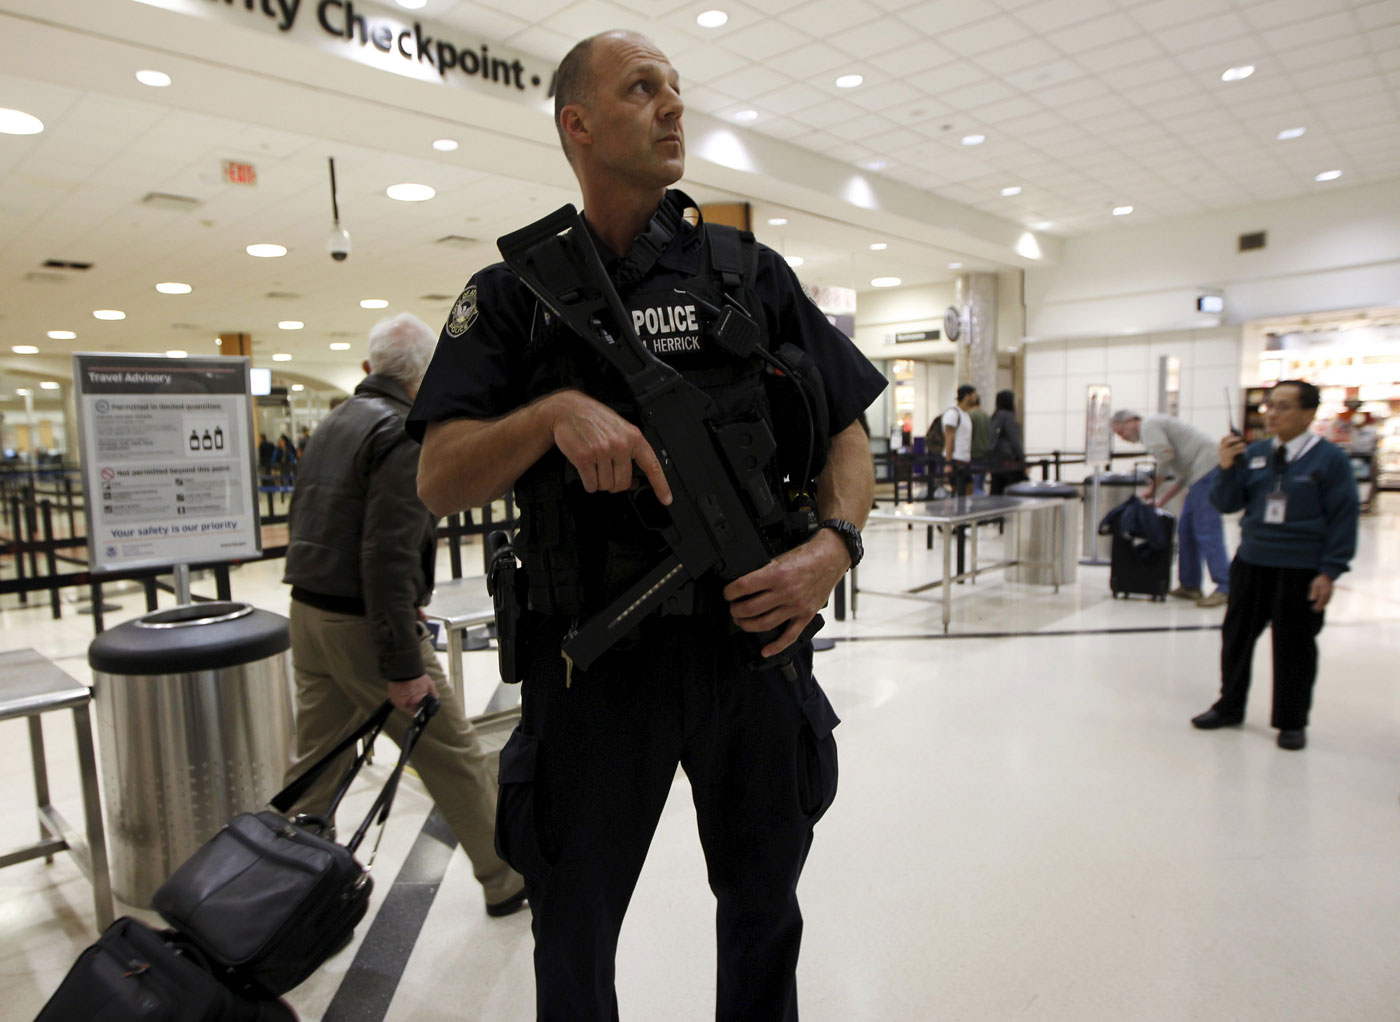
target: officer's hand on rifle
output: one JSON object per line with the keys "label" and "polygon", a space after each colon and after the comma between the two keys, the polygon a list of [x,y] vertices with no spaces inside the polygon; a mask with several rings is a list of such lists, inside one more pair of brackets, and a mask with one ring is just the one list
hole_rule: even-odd
{"label": "officer's hand on rifle", "polygon": [[729,583],[722,592],[730,603],[731,614],[742,631],[763,632],[786,625],[782,633],[760,651],[763,657],[774,656],[793,643],[826,602],[837,582],[850,566],[850,556],[840,538],[829,529],[820,529],[806,542],[778,556],[763,567]]}
{"label": "officer's hand on rifle", "polygon": [[552,433],[555,444],[577,470],[586,491],[625,492],[632,487],[634,462],[646,477],[659,501],[665,506],[671,503],[672,495],[657,455],[638,428],[598,401],[576,390],[565,390],[555,394]]}

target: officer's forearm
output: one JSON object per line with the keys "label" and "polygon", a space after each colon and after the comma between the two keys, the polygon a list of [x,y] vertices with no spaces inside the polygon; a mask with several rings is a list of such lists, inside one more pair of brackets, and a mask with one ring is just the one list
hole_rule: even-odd
{"label": "officer's forearm", "polygon": [[432,513],[442,516],[485,505],[507,493],[519,477],[553,445],[550,395],[523,406],[495,421],[462,419],[431,423],[425,432],[419,464],[417,483],[419,497]]}
{"label": "officer's forearm", "polygon": [[818,480],[817,496],[819,520],[837,518],[849,521],[859,527],[864,525],[871,507],[874,485],[874,469],[867,435],[858,420],[832,438],[827,462]]}

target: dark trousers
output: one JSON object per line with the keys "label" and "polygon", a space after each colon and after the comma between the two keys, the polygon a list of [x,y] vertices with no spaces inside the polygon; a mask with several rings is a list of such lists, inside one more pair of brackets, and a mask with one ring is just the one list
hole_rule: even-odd
{"label": "dark trousers", "polygon": [[995,471],[990,473],[990,495],[1003,495],[1008,485],[1026,481],[1028,477],[1022,468],[1013,470]]}
{"label": "dark trousers", "polygon": [[557,624],[532,642],[520,726],[501,755],[497,842],[503,857],[525,876],[534,918],[537,1019],[553,1022],[609,1022],[618,1018],[613,965],[622,921],[679,763],[690,780],[710,886],[716,898],[717,978],[716,1017],[720,1022],[797,1020],[795,969],[803,924],[795,889],[812,840],[813,825],[830,803],[836,788],[835,714],[811,674],[811,646],[797,657],[798,680],[789,682],[778,670],[749,670],[756,645],[746,636],[730,635],[724,621],[666,616],[646,622],[635,645],[607,653],[587,671],[575,670],[567,688]]}
{"label": "dark trousers", "polygon": [[1300,729],[1307,727],[1317,667],[1316,636],[1324,625],[1324,614],[1312,611],[1307,593],[1317,572],[1311,569],[1264,567],[1250,564],[1236,557],[1231,565],[1229,600],[1223,626],[1221,661],[1222,689],[1215,708],[1228,716],[1244,716],[1250,684],[1254,644],[1267,624],[1271,626],[1273,661],[1273,691],[1272,726],[1283,730]]}
{"label": "dark trousers", "polygon": [[972,474],[971,463],[949,460],[949,485],[953,496],[966,496],[970,494],[972,489]]}

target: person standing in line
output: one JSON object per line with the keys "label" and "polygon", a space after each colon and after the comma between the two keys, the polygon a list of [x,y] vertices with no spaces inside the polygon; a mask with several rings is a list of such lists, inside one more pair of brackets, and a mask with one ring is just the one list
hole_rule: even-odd
{"label": "person standing in line", "polygon": [[1024,447],[1021,428],[1015,417],[1015,396],[1013,390],[1000,390],[995,396],[995,410],[989,422],[990,442],[988,461],[990,468],[990,494],[995,495],[1005,494],[1006,486],[1026,480]]}
{"label": "person standing in line", "polygon": [[1248,445],[1234,433],[1218,442],[1218,472],[1209,498],[1221,513],[1243,510],[1241,544],[1230,569],[1232,585],[1222,632],[1220,697],[1210,709],[1192,719],[1194,727],[1207,730],[1239,725],[1244,721],[1255,644],[1266,625],[1271,627],[1273,654],[1273,700],[1271,725],[1278,729],[1277,745],[1287,751],[1304,749],[1318,661],[1317,640],[1336,579],[1347,570],[1356,548],[1360,501],[1347,453],[1308,430],[1319,406],[1319,389],[1303,380],[1285,380],[1270,389],[1265,415],[1271,438]]}
{"label": "person standing in line", "polygon": [[977,395],[975,387],[965,383],[957,388],[956,403],[942,415],[943,445],[943,457],[947,466],[952,495],[958,497],[967,495],[971,488],[972,426],[971,414]]}
{"label": "person standing in line", "polygon": [[[716,911],[716,1018],[731,1022],[793,1022],[797,1017],[796,968],[803,926],[796,889],[817,823],[836,795],[835,713],[812,673],[808,627],[840,578],[861,556],[859,530],[871,505],[874,472],[868,439],[857,418],[885,387],[884,377],[816,308],[783,258],[742,231],[697,223],[695,203],[674,186],[685,172],[680,76],[656,45],[634,33],[613,30],[582,41],[563,59],[556,77],[555,124],[583,196],[585,230],[644,345],[694,387],[725,401],[735,417],[769,424],[777,449],[760,469],[781,502],[783,475],[804,487],[809,455],[825,456],[815,484],[817,528],[785,531],[766,565],[727,583],[710,571],[690,581],[584,669],[561,654],[568,637],[669,555],[639,511],[663,520],[673,493],[629,391],[588,342],[551,316],[509,267],[500,263],[475,273],[454,307],[408,423],[424,439],[418,490],[438,514],[481,505],[512,488],[522,513],[515,543],[527,577],[530,611],[522,674],[522,718],[502,754],[498,845],[526,877],[534,919],[537,1018],[551,1022],[612,1022],[619,1017],[614,962],[624,915],[679,763],[689,780]],[[717,310],[723,304],[748,321],[769,351],[819,369],[826,394],[724,347]]]}
{"label": "person standing in line", "polygon": [[258,460],[260,475],[270,476],[276,449],[275,444],[268,439],[265,433],[259,433]]}
{"label": "person standing in line", "polygon": [[[1216,443],[1208,434],[1170,415],[1156,415],[1144,419],[1138,412],[1124,409],[1112,414],[1112,429],[1119,438],[1132,443],[1141,443],[1156,461],[1154,476],[1140,496],[1161,509],[1184,488],[1188,491],[1178,523],[1178,587],[1170,592],[1171,597],[1194,600],[1199,607],[1225,606],[1230,589],[1230,572],[1222,519],[1208,497],[1218,472]],[[1218,589],[1207,596],[1201,590],[1203,558]],[[1170,485],[1163,486],[1168,475],[1176,477]]]}
{"label": "person standing in line", "polygon": [[980,395],[974,395],[972,406],[968,413],[971,423],[970,457],[972,476],[972,492],[979,495],[985,494],[985,484],[987,472],[986,456],[990,448],[990,428],[988,415],[981,407]]}
{"label": "person standing in line", "polygon": [[[404,420],[437,343],[432,330],[416,316],[406,313],[382,320],[370,330],[365,377],[351,397],[330,413],[308,441],[309,456],[293,487],[284,581],[292,586],[290,618],[297,705],[295,756],[286,773],[289,782],[345,738],[387,698],[397,707],[385,731],[394,737],[404,734],[417,706],[427,694],[439,698],[441,708],[413,750],[411,761],[470,861],[483,888],[488,916],[506,916],[525,902],[524,881],[498,855],[494,846],[495,791],[484,751],[465,712],[462,695],[443,674],[419,611],[431,598],[437,550],[436,520],[416,494],[419,447],[404,431]],[[291,811],[323,815],[353,754],[347,750],[341,766],[324,772]]]}

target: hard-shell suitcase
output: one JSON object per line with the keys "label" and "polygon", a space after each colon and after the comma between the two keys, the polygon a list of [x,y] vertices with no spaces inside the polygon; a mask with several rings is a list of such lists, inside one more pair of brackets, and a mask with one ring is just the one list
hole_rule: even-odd
{"label": "hard-shell suitcase", "polygon": [[1169,590],[1174,547],[1170,541],[1164,549],[1152,550],[1139,538],[1115,533],[1112,543],[1110,570],[1110,586],[1113,596],[1146,595],[1157,601],[1165,601]]}
{"label": "hard-shell suitcase", "polygon": [[159,933],[132,917],[121,917],[113,922],[95,944],[83,951],[35,1022],[288,1022],[296,1022],[296,1015],[283,1002],[231,989],[214,976],[198,951],[173,932]]}

